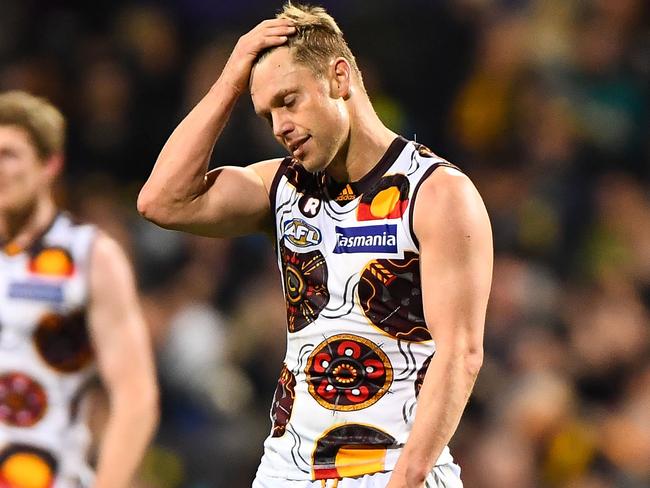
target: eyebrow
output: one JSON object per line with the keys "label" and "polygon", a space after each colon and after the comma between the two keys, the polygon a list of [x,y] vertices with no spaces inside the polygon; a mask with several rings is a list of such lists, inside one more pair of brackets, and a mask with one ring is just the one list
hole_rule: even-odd
{"label": "eyebrow", "polygon": [[[284,88],[280,90],[271,97],[270,107],[272,108],[280,106],[284,103],[284,98],[289,95],[298,91],[298,87],[292,87],[288,88]],[[256,111],[257,115],[263,118],[268,119],[269,115],[269,110],[261,110],[260,111]]]}

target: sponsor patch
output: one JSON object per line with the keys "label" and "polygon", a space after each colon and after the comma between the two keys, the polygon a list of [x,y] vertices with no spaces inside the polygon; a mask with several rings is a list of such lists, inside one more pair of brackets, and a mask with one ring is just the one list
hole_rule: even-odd
{"label": "sponsor patch", "polygon": [[397,253],[397,224],[371,225],[370,226],[346,228],[336,226],[335,229],[337,239],[336,246],[334,250],[334,254],[353,253]]}
{"label": "sponsor patch", "polygon": [[31,273],[50,276],[65,277],[73,275],[75,270],[74,262],[69,252],[65,249],[58,247],[44,248],[30,260],[29,269]]}
{"label": "sponsor patch", "polygon": [[25,299],[60,303],[64,301],[63,290],[61,285],[50,284],[46,283],[24,282],[14,282],[9,284],[8,297],[13,298]]}
{"label": "sponsor patch", "polygon": [[401,218],[408,206],[409,198],[409,181],[403,174],[396,174],[383,177],[373,189],[369,192],[364,194],[361,199],[357,211],[357,220],[364,221]]}
{"label": "sponsor patch", "polygon": [[296,246],[301,247],[307,247],[319,244],[322,239],[320,230],[301,219],[294,218],[283,225],[283,237]]}

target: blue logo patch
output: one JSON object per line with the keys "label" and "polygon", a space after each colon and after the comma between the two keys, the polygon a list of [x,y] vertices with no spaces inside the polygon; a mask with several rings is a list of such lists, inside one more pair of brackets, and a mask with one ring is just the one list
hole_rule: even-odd
{"label": "blue logo patch", "polygon": [[44,301],[58,303],[62,303],[64,299],[62,286],[44,283],[22,282],[14,282],[9,284],[8,294],[10,298],[14,298]]}
{"label": "blue logo patch", "polygon": [[334,253],[338,254],[347,253],[397,253],[397,224],[385,224],[360,227],[344,228],[335,226],[337,241]]}

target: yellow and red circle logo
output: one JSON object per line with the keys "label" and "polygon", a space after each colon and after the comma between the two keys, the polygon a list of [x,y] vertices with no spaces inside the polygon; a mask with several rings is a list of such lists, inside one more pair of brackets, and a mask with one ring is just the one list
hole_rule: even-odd
{"label": "yellow and red circle logo", "polygon": [[30,272],[41,275],[57,277],[67,277],[72,275],[75,269],[73,260],[69,252],[65,249],[57,247],[43,249],[33,256],[29,265]]}
{"label": "yellow and red circle logo", "polygon": [[363,194],[360,201],[357,211],[357,220],[362,221],[393,219],[401,218],[405,213],[409,203],[409,180],[403,174],[396,174],[383,177],[371,191]]}
{"label": "yellow and red circle logo", "polygon": [[312,467],[312,475],[314,479],[328,479],[361,476],[385,470],[385,459],[387,450],[400,447],[392,436],[375,426],[350,423],[338,426],[328,431],[317,441],[313,452]]}
{"label": "yellow and red circle logo", "polygon": [[0,488],[53,488],[57,463],[53,456],[43,450],[26,446],[12,445],[0,455]]}

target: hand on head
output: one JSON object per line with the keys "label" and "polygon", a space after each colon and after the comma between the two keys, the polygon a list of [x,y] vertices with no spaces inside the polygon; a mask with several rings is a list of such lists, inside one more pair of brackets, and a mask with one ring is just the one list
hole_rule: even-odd
{"label": "hand on head", "polygon": [[280,19],[270,19],[263,21],[239,39],[222,73],[222,79],[236,90],[240,94],[248,87],[249,79],[252,68],[259,55],[267,49],[283,45],[291,35],[295,33],[296,29],[292,20],[284,18]]}

